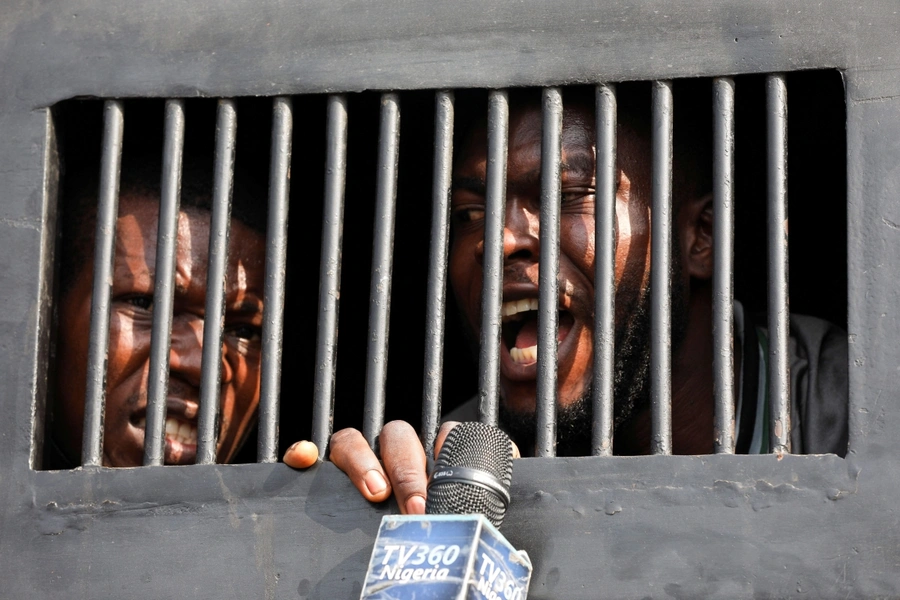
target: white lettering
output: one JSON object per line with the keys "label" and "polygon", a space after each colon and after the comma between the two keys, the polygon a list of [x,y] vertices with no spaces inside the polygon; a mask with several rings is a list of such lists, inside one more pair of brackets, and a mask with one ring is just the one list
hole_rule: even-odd
{"label": "white lettering", "polygon": [[511,577],[504,591],[504,596],[509,600],[521,600],[522,589],[515,585],[515,581]]}
{"label": "white lettering", "polygon": [[403,567],[407,562],[415,550],[417,545],[410,546],[409,552],[404,553],[406,546],[400,546],[398,564]]}
{"label": "white lettering", "polygon": [[486,569],[491,568],[489,569],[493,570],[494,563],[486,554],[482,553],[482,563],[479,575],[483,577],[485,574]]}
{"label": "white lettering", "polygon": [[478,592],[482,594],[486,600],[500,600],[501,596],[495,591],[491,589],[490,585],[486,579],[480,578],[476,586]]}
{"label": "white lettering", "polygon": [[[500,573],[501,569],[500,564],[495,567],[495,563],[491,560],[490,568],[490,572],[488,577],[488,581],[493,587],[493,584]],[[489,560],[486,555],[482,552],[482,560]]]}
{"label": "white lettering", "polygon": [[495,583],[494,584],[494,589],[498,590],[502,590],[506,581],[507,577],[505,571],[502,569],[497,569],[500,571]]}
{"label": "white lettering", "polygon": [[478,592],[482,593],[482,594],[486,595],[490,592],[490,588],[485,578],[481,577],[478,581],[476,587]]}
{"label": "white lettering", "polygon": [[435,566],[439,564],[446,546],[441,544],[432,548],[428,556],[428,563]]}
{"label": "white lettering", "polygon": [[426,560],[428,549],[428,545],[422,545],[417,548],[416,558],[409,564],[416,565],[420,565]]}
{"label": "white lettering", "polygon": [[482,563],[479,572],[479,578],[476,588],[488,600],[522,600],[523,590],[519,587],[518,582],[506,569],[504,563],[496,563],[483,552],[480,557]]}
{"label": "white lettering", "polygon": [[393,552],[400,547],[396,545],[385,545],[386,554],[382,562],[383,566],[388,563]]}
{"label": "white lettering", "polygon": [[460,547],[454,544],[448,547],[443,557],[441,562],[445,565],[451,565],[455,562],[459,555],[460,551]]}
{"label": "white lettering", "polygon": [[395,574],[399,572],[399,567],[395,567],[385,566],[380,574],[379,579],[395,579]]}

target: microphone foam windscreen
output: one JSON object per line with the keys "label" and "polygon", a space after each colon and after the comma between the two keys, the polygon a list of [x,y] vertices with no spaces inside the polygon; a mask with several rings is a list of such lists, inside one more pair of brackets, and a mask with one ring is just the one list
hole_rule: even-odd
{"label": "microphone foam windscreen", "polygon": [[504,517],[509,500],[509,490],[512,472],[512,443],[506,433],[497,428],[477,422],[465,422],[458,425],[449,432],[439,453],[429,485],[426,506],[426,514],[482,514],[498,528]]}

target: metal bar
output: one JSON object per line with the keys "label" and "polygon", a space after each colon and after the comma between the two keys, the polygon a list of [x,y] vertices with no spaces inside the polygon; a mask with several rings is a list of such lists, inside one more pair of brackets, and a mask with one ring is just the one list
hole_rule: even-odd
{"label": "metal bar", "polygon": [[237,116],[234,101],[229,99],[220,99],[218,105],[212,206],[209,245],[209,266],[207,276],[207,292],[205,312],[198,426],[198,437],[197,464],[212,464],[216,461],[218,412],[220,405],[220,392],[222,365],[222,338],[225,308],[225,296],[233,186]]}
{"label": "metal bar", "polygon": [[109,338],[110,305],[115,245],[116,222],[118,210],[120,175],[124,122],[122,102],[117,100],[107,100],[104,106],[104,127],[98,205],[96,217],[91,318],[87,363],[82,450],[82,466],[100,466],[102,462],[103,428],[106,389],[106,367]]}
{"label": "metal bar", "polygon": [[400,119],[399,96],[395,93],[384,93],[381,99],[381,116],[379,146],[379,163],[376,187],[376,208],[373,256],[370,295],[369,330],[363,432],[366,439],[373,448],[383,425],[385,405],[385,384],[387,372],[389,322],[397,177],[399,152]]}
{"label": "metal bar", "polygon": [[652,409],[651,430],[651,453],[656,454],[672,454],[671,380],[671,298],[670,287],[672,228],[672,170],[673,108],[672,85],[670,81],[654,81],[652,91],[652,158],[651,261],[651,405]]}
{"label": "metal bar", "polygon": [[542,98],[543,123],[542,128],[540,229],[540,245],[537,396],[536,405],[537,427],[535,441],[535,455],[539,457],[554,457],[556,453],[557,436],[556,419],[558,339],[560,210],[561,190],[561,145],[563,122],[563,107],[560,89],[551,87],[543,89]]}
{"label": "metal bar", "polygon": [[268,463],[277,461],[279,402],[281,367],[288,216],[293,115],[291,99],[287,97],[276,97],[273,102],[273,118],[267,226],[266,277],[264,289],[264,307],[257,462]]}
{"label": "metal bar", "polygon": [[506,213],[506,181],[507,169],[509,112],[508,95],[505,90],[494,90],[489,93],[487,133],[486,198],[484,225],[484,245],[479,374],[479,417],[481,422],[495,426],[498,420],[501,325],[502,283],[504,260],[503,241]]}
{"label": "metal bar", "polygon": [[170,99],[165,103],[165,134],[155,269],[153,311],[143,463],[145,466],[162,465],[164,461],[166,405],[168,389],[175,280],[175,258],[181,187],[182,161],[184,138],[184,108],[182,100]]}
{"label": "metal bar", "polygon": [[770,405],[770,441],[771,451],[777,453],[790,452],[790,369],[788,357],[789,322],[788,293],[788,224],[787,201],[787,91],[783,74],[768,75],[766,83],[768,119],[767,123],[768,189],[768,321],[769,345],[768,390]]}
{"label": "metal bar", "polygon": [[596,87],[596,178],[595,205],[595,306],[592,400],[593,409],[592,456],[611,456],[613,451],[614,403],[613,393],[615,325],[615,298],[616,200],[616,153],[617,105],[614,85],[601,84]]}
{"label": "metal bar", "polygon": [[733,282],[734,264],[734,217],[733,194],[734,160],[734,81],[730,78],[716,78],[713,83],[714,118],[713,203],[713,232],[714,244],[713,287],[713,336],[714,348],[713,357],[715,413],[714,438],[714,451],[720,454],[733,454],[735,450],[735,421],[733,319],[734,286]]}
{"label": "metal bar", "polygon": [[426,333],[422,423],[422,437],[427,456],[432,456],[435,438],[440,424],[445,312],[445,299],[449,235],[454,115],[454,94],[449,91],[438,91],[435,98],[435,139],[434,172],[432,194],[432,210],[431,239],[427,293]]}
{"label": "metal bar", "polygon": [[345,194],[348,121],[346,96],[333,95],[328,98],[327,115],[326,172],[319,288],[319,316],[317,330],[316,365],[312,429],[312,440],[319,450],[320,458],[324,461],[333,426],[336,361],[342,256],[343,219]]}

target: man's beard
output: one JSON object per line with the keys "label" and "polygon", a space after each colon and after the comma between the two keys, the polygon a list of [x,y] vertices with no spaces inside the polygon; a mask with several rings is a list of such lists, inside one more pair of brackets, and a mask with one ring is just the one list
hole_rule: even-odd
{"label": "man's beard", "polygon": [[[647,284],[631,309],[625,311],[628,316],[623,326],[617,329],[615,338],[614,375],[613,387],[614,397],[613,417],[615,430],[650,406],[650,366],[651,344],[650,291]],[[589,385],[581,397],[566,406],[557,406],[557,456],[583,456],[591,454],[593,414],[592,385]],[[537,424],[534,410],[526,412],[509,410],[505,402],[500,402],[499,422],[526,456],[532,454]],[[683,281],[680,265],[675,259],[670,275],[671,287],[671,347],[674,354],[686,336],[688,320]]]}

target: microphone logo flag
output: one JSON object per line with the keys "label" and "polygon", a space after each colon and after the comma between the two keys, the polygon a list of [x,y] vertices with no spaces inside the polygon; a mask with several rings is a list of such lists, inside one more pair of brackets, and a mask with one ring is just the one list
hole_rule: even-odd
{"label": "microphone logo flag", "polygon": [[513,548],[500,532],[482,515],[389,515],[383,517],[361,595],[361,599],[470,600],[525,600],[533,567],[527,553]]}

